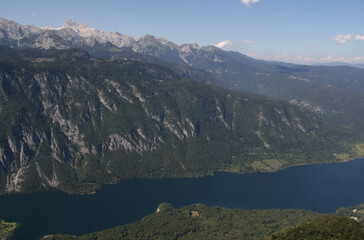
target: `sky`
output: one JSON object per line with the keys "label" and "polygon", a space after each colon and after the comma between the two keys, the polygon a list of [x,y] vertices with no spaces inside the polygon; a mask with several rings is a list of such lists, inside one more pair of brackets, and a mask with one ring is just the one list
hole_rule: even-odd
{"label": "sky", "polygon": [[150,34],[158,37],[162,37],[179,45],[186,43],[196,43],[201,46],[214,45],[227,50],[238,51],[254,58],[306,64],[322,62],[335,62],[364,63],[364,0],[192,0],[60,0],[0,0],[0,17],[12,20],[24,25],[61,27],[66,19],[87,23],[91,27],[108,31],[116,31],[134,37]]}

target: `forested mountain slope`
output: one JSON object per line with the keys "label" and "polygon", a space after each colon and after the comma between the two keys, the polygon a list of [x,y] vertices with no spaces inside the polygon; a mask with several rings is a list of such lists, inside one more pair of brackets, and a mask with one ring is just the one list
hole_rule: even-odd
{"label": "forested mountain slope", "polygon": [[184,177],[199,176],[222,170],[237,172],[271,171],[298,164],[344,160],[357,156],[353,148],[355,141],[341,129],[334,129],[320,122],[314,114],[285,102],[249,93],[231,91],[182,78],[178,74],[163,66],[132,61],[92,59],[83,50],[17,50],[0,47],[0,138],[1,192],[35,191],[54,187],[70,192],[89,192],[103,183],[114,183],[123,178],[142,177]]}

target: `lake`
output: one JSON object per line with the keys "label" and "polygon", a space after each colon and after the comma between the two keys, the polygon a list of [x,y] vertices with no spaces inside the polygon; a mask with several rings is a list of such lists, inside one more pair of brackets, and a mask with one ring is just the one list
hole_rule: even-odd
{"label": "lake", "polygon": [[83,234],[117,226],[137,221],[154,212],[160,203],[168,202],[177,208],[194,203],[203,203],[210,206],[218,206],[243,209],[290,208],[298,208],[312,210],[324,213],[332,212],[343,206],[353,206],[364,202],[364,159],[358,159],[353,161],[342,163],[311,165],[293,167],[274,173],[258,173],[242,175],[226,173],[217,173],[213,176],[190,179],[145,179],[125,180],[118,184],[104,186],[95,195],[69,195],[59,191],[53,191],[31,194],[19,194],[0,197],[0,219],[19,222],[23,225],[16,232],[13,239],[37,239],[45,235],[55,233]]}

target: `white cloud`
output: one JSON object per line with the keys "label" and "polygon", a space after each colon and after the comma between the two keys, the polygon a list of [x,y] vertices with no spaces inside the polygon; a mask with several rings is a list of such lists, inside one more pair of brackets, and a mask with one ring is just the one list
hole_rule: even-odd
{"label": "white cloud", "polygon": [[253,53],[244,53],[244,54],[256,59],[262,59],[270,61],[286,62],[290,63],[301,64],[324,63],[334,62],[355,63],[364,63],[364,57],[357,56],[352,58],[339,57],[335,57],[331,55],[329,55],[326,57],[311,57],[300,55],[296,55],[280,54],[273,56],[264,55]]}
{"label": "white cloud", "polygon": [[232,44],[232,42],[228,40],[227,40],[220,42],[214,45],[219,48],[224,48],[228,46],[231,46]]}
{"label": "white cloud", "polygon": [[300,55],[276,54],[278,55],[272,56],[259,54],[251,52],[245,52],[244,54],[253,58],[258,59],[262,59],[270,61],[286,62],[290,63],[301,64],[325,63],[336,62],[340,62],[352,64],[364,64],[364,56],[357,56],[350,58],[341,57],[329,55],[326,57],[311,57]]}
{"label": "white cloud", "polygon": [[331,55],[327,55],[329,56],[320,59],[321,62],[331,62],[335,61],[334,57]]}
{"label": "white cloud", "polygon": [[364,64],[364,57],[356,56],[357,57],[353,57],[352,60],[354,62],[363,62]]}
{"label": "white cloud", "polygon": [[270,58],[269,60],[279,61],[286,62],[296,63],[307,64],[314,61],[315,60],[311,57],[309,57],[301,55],[296,55],[292,56],[285,54],[281,54],[283,55],[275,55],[275,56]]}
{"label": "white cloud", "polygon": [[347,63],[351,62],[351,60],[343,57],[335,57],[331,55],[329,55],[326,57],[318,59],[318,62],[326,63],[335,62],[343,62]]}
{"label": "white cloud", "polygon": [[355,38],[357,40],[359,40],[364,41],[364,35],[356,35]]}
{"label": "white cloud", "polygon": [[345,35],[339,35],[331,38],[330,40],[331,40],[337,43],[342,44],[346,43],[347,41],[352,40],[354,39],[354,35],[352,34],[347,34]]}
{"label": "white cloud", "polygon": [[341,35],[335,36],[329,39],[337,43],[342,44],[343,44],[349,41],[350,40],[357,40],[364,41],[364,35],[355,35],[354,37],[354,34],[348,34],[344,35]]}
{"label": "white cloud", "polygon": [[250,45],[254,44],[254,41],[250,40],[245,40],[239,43],[246,45]]}
{"label": "white cloud", "polygon": [[252,52],[245,52],[247,53],[243,53],[246,55],[253,58],[257,59],[272,60],[273,60],[270,56],[259,54]]}
{"label": "white cloud", "polygon": [[260,1],[261,0],[241,0],[242,3],[249,7],[251,6],[249,5],[256,3]]}

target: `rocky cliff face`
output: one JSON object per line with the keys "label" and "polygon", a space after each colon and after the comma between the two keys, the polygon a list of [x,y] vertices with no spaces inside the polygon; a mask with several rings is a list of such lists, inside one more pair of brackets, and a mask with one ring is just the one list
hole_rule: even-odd
{"label": "rocky cliff face", "polygon": [[[159,177],[198,176],[220,170],[239,172],[269,171],[304,162],[327,160],[339,143],[331,132],[319,122],[315,115],[284,102],[246,93],[232,92],[190,80],[180,78],[176,73],[162,66],[130,61],[107,61],[92,59],[82,50],[14,50],[2,47],[0,51],[0,144],[1,192],[20,192],[56,188],[75,193],[92,191],[101,184],[116,182],[123,178],[136,177]],[[311,159],[313,151],[317,157]]]}

